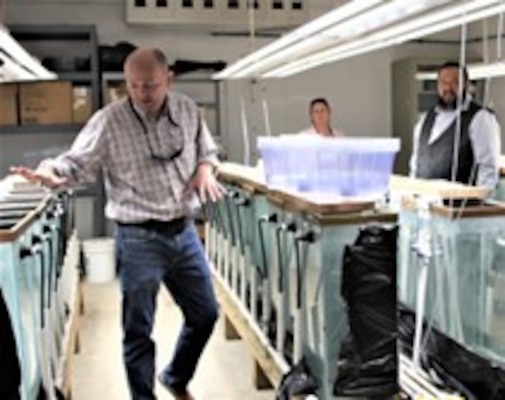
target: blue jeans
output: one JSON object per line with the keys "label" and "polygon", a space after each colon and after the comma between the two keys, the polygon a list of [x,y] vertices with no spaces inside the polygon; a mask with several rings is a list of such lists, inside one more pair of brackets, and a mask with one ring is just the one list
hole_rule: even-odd
{"label": "blue jeans", "polygon": [[155,343],[150,339],[160,283],[164,283],[183,313],[184,322],[172,360],[163,372],[163,380],[171,385],[176,391],[184,391],[195,371],[199,358],[212,331],[218,315],[218,308],[211,282],[209,266],[193,222],[186,221],[178,226],[159,224],[155,226],[145,225],[118,225],[116,233],[116,254],[119,270],[122,294],[123,352],[129,386],[133,400],[151,400],[156,398],[153,392],[155,367]]}

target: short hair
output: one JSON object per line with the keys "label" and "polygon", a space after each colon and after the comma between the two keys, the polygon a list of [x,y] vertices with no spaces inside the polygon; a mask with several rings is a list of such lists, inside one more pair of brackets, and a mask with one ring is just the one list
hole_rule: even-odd
{"label": "short hair", "polygon": [[455,61],[446,61],[443,65],[439,67],[438,71],[438,75],[440,75],[440,72],[445,69],[452,68],[456,68],[462,71],[463,76],[464,80],[465,83],[469,81],[469,77],[468,72],[466,66],[462,66],[459,62]]}
{"label": "short hair", "polygon": [[157,62],[164,66],[169,67],[169,63],[166,56],[165,55],[159,48],[154,48],[152,49],[153,55],[154,57]]}
{"label": "short hair", "polygon": [[310,111],[312,111],[313,107],[317,104],[319,103],[325,105],[328,110],[331,110],[329,103],[326,98],[320,97],[316,98],[315,98],[310,101],[309,110]]}

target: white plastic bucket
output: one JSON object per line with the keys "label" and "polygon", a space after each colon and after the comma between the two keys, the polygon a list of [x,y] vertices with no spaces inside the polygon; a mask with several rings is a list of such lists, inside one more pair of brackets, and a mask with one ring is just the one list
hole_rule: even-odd
{"label": "white plastic bucket", "polygon": [[92,283],[104,283],[114,280],[116,274],[114,239],[105,237],[85,240],[83,242],[83,248],[85,260],[86,272],[87,280]]}

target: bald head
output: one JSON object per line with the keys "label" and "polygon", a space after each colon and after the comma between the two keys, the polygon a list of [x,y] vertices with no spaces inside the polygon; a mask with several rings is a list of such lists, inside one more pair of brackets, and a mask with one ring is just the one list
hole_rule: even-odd
{"label": "bald head", "polygon": [[169,66],[166,58],[163,52],[156,48],[138,48],[129,54],[124,64],[124,68],[125,72],[129,69],[133,68],[150,70],[159,68],[163,69],[168,70]]}
{"label": "bald head", "polygon": [[170,70],[165,56],[159,49],[153,48],[139,48],[132,52],[127,58],[124,65],[124,70],[128,92],[130,97],[137,106],[149,114],[158,115],[162,105],[164,102],[172,80],[172,74]]}

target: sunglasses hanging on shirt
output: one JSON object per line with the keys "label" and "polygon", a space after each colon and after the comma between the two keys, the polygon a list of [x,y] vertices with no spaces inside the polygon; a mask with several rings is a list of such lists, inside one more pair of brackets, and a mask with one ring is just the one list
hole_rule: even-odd
{"label": "sunglasses hanging on shirt", "polygon": [[162,132],[158,129],[150,131],[145,122],[137,110],[136,109],[130,97],[128,101],[132,112],[141,126],[145,136],[151,157],[156,160],[163,161],[173,161],[181,155],[184,149],[184,139],[179,125],[171,118],[169,110],[166,112],[167,119],[172,128],[167,131],[169,132]]}

